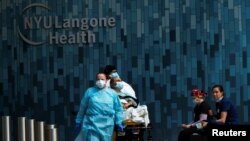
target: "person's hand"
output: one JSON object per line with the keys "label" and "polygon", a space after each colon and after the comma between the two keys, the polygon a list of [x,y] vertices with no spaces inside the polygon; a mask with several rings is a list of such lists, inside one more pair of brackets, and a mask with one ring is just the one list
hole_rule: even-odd
{"label": "person's hand", "polygon": [[128,109],[131,105],[131,103],[125,103],[124,106],[125,109]]}
{"label": "person's hand", "polygon": [[75,132],[78,133],[81,129],[81,123],[76,123],[75,128]]}
{"label": "person's hand", "polygon": [[207,126],[208,122],[203,121],[202,124],[202,126],[203,128]]}
{"label": "person's hand", "polygon": [[117,126],[117,130],[120,132],[123,132],[124,130],[124,126],[122,124],[118,124]]}
{"label": "person's hand", "polygon": [[186,124],[182,124],[182,128],[190,128],[191,126],[192,125]]}

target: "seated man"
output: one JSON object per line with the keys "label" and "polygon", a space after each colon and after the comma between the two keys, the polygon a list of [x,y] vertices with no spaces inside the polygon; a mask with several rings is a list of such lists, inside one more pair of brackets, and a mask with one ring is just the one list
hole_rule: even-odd
{"label": "seated man", "polygon": [[138,100],[132,97],[125,93],[121,92],[121,90],[123,87],[123,83],[121,83],[122,81],[119,77],[115,77],[110,80],[110,87],[116,91],[119,96],[121,103],[123,103],[124,110],[125,116],[124,115],[124,120],[131,120],[137,123],[144,123],[146,127],[150,123],[149,118],[147,107],[146,105],[139,105]]}
{"label": "seated man", "polygon": [[127,109],[132,106],[135,107],[137,107],[139,102],[137,98],[135,98],[129,94],[121,91],[124,87],[124,84],[122,80],[120,79],[122,78],[116,77],[114,79],[113,77],[110,81],[110,87],[116,91],[119,96],[120,99],[123,99],[127,101],[127,103],[125,105],[125,109]]}

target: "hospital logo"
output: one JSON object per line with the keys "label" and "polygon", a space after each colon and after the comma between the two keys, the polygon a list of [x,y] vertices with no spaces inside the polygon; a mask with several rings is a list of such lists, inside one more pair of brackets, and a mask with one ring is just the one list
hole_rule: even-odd
{"label": "hospital logo", "polygon": [[114,27],[116,21],[114,17],[108,17],[88,18],[84,17],[76,18],[72,18],[72,15],[70,16],[71,18],[67,18],[66,15],[62,15],[58,16],[50,7],[45,4],[38,3],[34,3],[27,6],[22,10],[20,19],[19,19],[17,31],[19,36],[22,40],[28,44],[33,45],[41,45],[46,43],[51,44],[90,44],[96,42],[96,34],[90,29],[99,28],[107,28]]}

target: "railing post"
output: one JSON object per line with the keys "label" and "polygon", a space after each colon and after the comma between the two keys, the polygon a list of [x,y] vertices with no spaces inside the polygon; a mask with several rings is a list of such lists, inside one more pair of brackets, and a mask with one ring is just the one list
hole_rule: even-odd
{"label": "railing post", "polygon": [[18,120],[18,141],[26,141],[26,131],[25,128],[26,130],[25,125],[26,118],[24,117],[19,117]]}
{"label": "railing post", "polygon": [[34,121],[36,120],[32,119],[27,119],[26,122],[26,135],[27,141],[35,141],[35,134],[34,129],[35,131],[34,125]]}
{"label": "railing post", "polygon": [[36,133],[35,131],[36,137],[36,141],[45,141],[45,136],[44,129],[45,123],[42,121],[38,121],[40,122],[36,122],[36,131],[35,129]]}
{"label": "railing post", "polygon": [[3,141],[10,141],[11,140],[10,133],[10,116],[3,116],[2,119],[2,137]]}
{"label": "railing post", "polygon": [[58,131],[56,127],[54,126],[56,125],[51,124],[49,125],[47,125],[46,128],[46,136],[45,134],[46,138],[46,141],[48,140],[49,141],[58,141]]}

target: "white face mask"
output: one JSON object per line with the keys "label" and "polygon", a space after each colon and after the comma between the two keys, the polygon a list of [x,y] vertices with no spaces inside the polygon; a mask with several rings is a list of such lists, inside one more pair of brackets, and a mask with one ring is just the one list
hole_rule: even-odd
{"label": "white face mask", "polygon": [[198,102],[198,101],[194,99],[192,100],[193,104],[197,104]]}
{"label": "white face mask", "polygon": [[216,102],[220,102],[221,101],[223,97],[219,97],[221,98],[215,100]]}
{"label": "white face mask", "polygon": [[116,88],[120,90],[122,89],[124,85],[123,84],[122,82],[116,82],[116,84],[115,88]]}
{"label": "white face mask", "polygon": [[204,100],[205,99],[197,98],[192,100],[194,104],[199,104],[203,102]]}
{"label": "white face mask", "polygon": [[105,80],[97,80],[96,82],[96,86],[101,89],[105,87],[105,82],[106,84]]}

